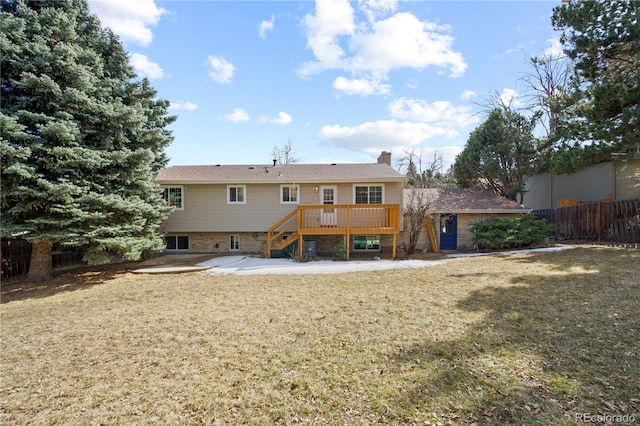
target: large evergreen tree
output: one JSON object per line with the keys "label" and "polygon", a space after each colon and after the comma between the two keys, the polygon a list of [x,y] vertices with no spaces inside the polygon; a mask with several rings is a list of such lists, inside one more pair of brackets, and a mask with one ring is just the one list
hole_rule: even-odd
{"label": "large evergreen tree", "polygon": [[23,237],[33,244],[29,279],[42,280],[51,276],[51,248],[53,243],[85,247],[85,261],[91,264],[104,263],[110,253],[118,253],[128,259],[138,259],[143,251],[160,251],[164,245],[156,229],[169,212],[153,179],[167,161],[163,150],[173,139],[166,127],[176,118],[167,115],[168,101],[155,99],[156,93],[146,80],[137,80],[121,42],[111,31],[101,28],[98,18],[90,14],[85,0],[55,0],[50,1],[2,0],[0,25],[1,71],[1,99],[0,124],[2,235]]}
{"label": "large evergreen tree", "polygon": [[527,176],[531,175],[534,169],[535,151],[535,139],[532,132],[539,117],[528,118],[507,108],[494,108],[484,122],[471,133],[464,149],[456,158],[454,166],[454,175],[460,187],[476,187],[489,189],[497,194],[522,203]]}
{"label": "large evergreen tree", "polygon": [[562,31],[561,41],[564,51],[573,62],[574,72],[569,91],[554,99],[556,126],[554,130],[556,142],[555,169],[561,172],[573,171],[583,167],[609,159],[612,153],[621,153],[640,144],[640,2],[628,0],[582,0],[566,2],[554,9],[552,23],[555,29]]}

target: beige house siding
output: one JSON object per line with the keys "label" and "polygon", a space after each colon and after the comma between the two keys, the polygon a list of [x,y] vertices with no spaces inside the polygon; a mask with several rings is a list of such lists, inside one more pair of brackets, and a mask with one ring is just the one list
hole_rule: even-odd
{"label": "beige house siding", "polygon": [[184,209],[174,211],[161,227],[161,231],[170,232],[193,232],[234,231],[252,232],[265,231],[278,220],[296,208],[296,204],[283,204],[279,203],[280,195],[280,185],[276,184],[254,185],[246,185],[246,204],[227,204],[227,185],[212,184],[184,185]]}
{"label": "beige house siding", "polygon": [[[206,232],[264,232],[281,218],[297,208],[297,204],[280,204],[281,184],[247,184],[245,194],[246,204],[227,204],[227,184],[183,184],[183,209],[174,211],[162,225],[159,231],[167,233]],[[300,204],[313,205],[320,204],[320,187],[325,186],[322,182],[315,184],[300,184]],[[371,182],[356,185],[384,185],[384,202],[402,204],[402,183],[381,183]],[[354,183],[345,184],[327,184],[325,185],[337,187],[337,204],[354,204]],[[290,185],[296,183],[284,183]]]}

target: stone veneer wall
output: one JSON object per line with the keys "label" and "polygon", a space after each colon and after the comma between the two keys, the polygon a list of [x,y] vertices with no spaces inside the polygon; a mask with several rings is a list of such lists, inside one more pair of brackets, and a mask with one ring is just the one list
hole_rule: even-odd
{"label": "stone veneer wall", "polygon": [[[180,235],[189,237],[189,252],[194,253],[204,253],[225,254],[242,253],[263,254],[266,250],[267,245],[266,243],[267,237],[266,233],[254,232],[223,233],[217,232],[201,232],[199,233],[187,232],[185,233],[170,233],[166,235]],[[239,238],[239,251],[231,251],[229,247],[229,235],[237,235]]]}
{"label": "stone veneer wall", "polygon": [[[248,232],[228,233],[212,232],[188,233],[170,233],[166,235],[177,235],[189,237],[189,253],[196,253],[231,254],[238,253],[265,254],[267,246],[267,233],[263,232]],[[339,243],[343,241],[343,235],[315,235],[310,236],[306,236],[305,240],[312,241],[316,241],[316,251],[318,256],[325,257],[333,257],[336,252],[336,248]],[[366,252],[354,252],[359,253],[387,255],[391,256],[392,250],[392,244],[393,240],[391,235],[381,235],[381,250],[378,252],[374,251]],[[229,251],[229,235],[238,235],[239,239],[239,251]]]}
{"label": "stone veneer wall", "polygon": [[[316,247],[317,255],[323,257],[332,257],[335,255],[337,246],[344,240],[344,235],[312,235],[305,237],[305,240],[316,241]],[[351,253],[361,254],[362,253],[370,254],[373,256],[380,255],[384,256],[385,255],[391,256],[392,251],[393,237],[392,235],[381,235],[381,241],[380,239],[381,251],[354,251],[352,246],[353,244],[353,236],[351,236]]]}

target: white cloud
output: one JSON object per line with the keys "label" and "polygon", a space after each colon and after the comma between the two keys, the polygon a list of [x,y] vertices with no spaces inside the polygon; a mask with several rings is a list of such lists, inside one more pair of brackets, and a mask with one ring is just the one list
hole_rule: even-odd
{"label": "white cloud", "polygon": [[214,56],[209,56],[208,58],[211,68],[208,74],[214,81],[222,84],[226,84],[230,83],[234,73],[236,69],[234,65],[223,58]]}
{"label": "white cloud", "polygon": [[299,75],[305,77],[325,69],[342,68],[344,52],[339,43],[338,37],[353,34],[354,30],[354,13],[349,0],[316,1],[315,15],[306,15],[302,21],[307,34],[307,45],[313,52],[318,61],[305,63],[300,70]]}
{"label": "white cloud", "polygon": [[476,96],[476,92],[475,92],[471,90],[466,90],[462,93],[461,98],[463,100],[467,100],[472,98]]}
{"label": "white cloud", "polygon": [[94,0],[89,2],[91,11],[99,17],[104,27],[109,27],[119,36],[126,41],[130,41],[139,45],[146,46],[152,42],[153,36],[152,32],[149,26],[156,25],[167,11],[157,6],[154,0]]}
{"label": "white cloud", "polygon": [[381,84],[380,79],[367,80],[369,79],[348,79],[340,75],[334,82],[333,87],[337,90],[349,95],[372,95],[389,94],[391,86],[386,84]]}
{"label": "white cloud", "polygon": [[278,117],[267,121],[277,124],[284,125],[291,123],[293,117],[285,112],[281,111],[280,113],[279,111]]}
{"label": "white cloud", "polygon": [[397,8],[397,0],[358,0],[359,7],[366,15],[369,21],[374,21],[376,17],[395,11]]}
{"label": "white cloud", "polygon": [[381,120],[373,122],[368,122],[355,126],[326,125],[322,127],[318,135],[319,142],[361,152],[375,153],[381,150],[394,148],[409,149],[416,146],[429,139],[436,137],[452,138],[458,135],[454,129],[449,129],[428,124],[405,121],[387,120]]}
{"label": "white cloud", "polygon": [[[449,35],[450,27],[446,25],[440,25],[427,21],[421,21],[412,13],[398,13],[386,19],[372,20],[367,23],[356,23],[351,5],[345,1],[338,2],[334,1],[327,2],[320,1],[316,3],[316,15],[306,15],[302,23],[307,33],[307,45],[313,52],[316,60],[303,63],[298,71],[300,77],[307,77],[325,70],[338,69],[350,72],[356,77],[366,75],[384,80],[390,71],[401,68],[411,68],[419,70],[432,66],[449,70],[450,77],[460,77],[468,67],[461,53],[454,51],[452,47],[454,39]],[[380,1],[376,12],[395,10],[395,3]],[[370,12],[372,2],[361,2],[361,7],[367,7]],[[343,49],[341,42],[349,46],[349,55]],[[327,7],[332,11],[326,12]]]}
{"label": "white cloud", "polygon": [[551,45],[544,51],[543,56],[553,58],[562,58],[566,56],[564,52],[561,44],[559,39],[548,39],[547,42]]}
{"label": "white cloud", "polygon": [[183,110],[192,111],[196,109],[197,109],[197,104],[192,102],[175,101],[170,103],[169,109]]}
{"label": "white cloud", "polygon": [[150,61],[146,55],[135,53],[130,54],[130,62],[133,67],[138,75],[142,77],[146,77],[150,79],[162,79],[164,75],[163,69],[156,63]]}
{"label": "white cloud", "polygon": [[387,19],[375,22],[370,33],[358,33],[351,39],[352,49],[356,52],[351,62],[352,67],[385,74],[394,69],[407,67],[417,69],[422,69],[429,66],[435,66],[443,68],[449,68],[451,75],[455,77],[462,75],[468,66],[460,53],[452,51],[453,38],[445,33],[450,29],[446,26],[440,26],[427,21],[423,22],[410,13],[399,13]]}
{"label": "white cloud", "polygon": [[249,114],[244,111],[243,109],[239,108],[235,108],[232,112],[225,115],[224,114],[224,118],[228,121],[234,122],[238,122],[249,121],[250,119]]}
{"label": "white cloud", "polygon": [[515,89],[504,88],[502,92],[498,96],[499,100],[502,105],[516,107],[522,106],[522,102],[520,102],[520,95]]}
{"label": "white cloud", "polygon": [[477,122],[477,119],[472,115],[471,108],[466,106],[453,106],[449,101],[438,101],[431,103],[421,100],[404,98],[400,98],[391,102],[388,107],[392,117],[400,119],[436,124],[445,128],[451,128],[450,130],[455,131],[455,128],[464,127]]}
{"label": "white cloud", "polygon": [[258,29],[258,36],[263,39],[266,38],[266,32],[269,31],[273,30],[274,26],[275,19],[274,15],[271,15],[271,19],[268,21],[265,20],[260,22]]}

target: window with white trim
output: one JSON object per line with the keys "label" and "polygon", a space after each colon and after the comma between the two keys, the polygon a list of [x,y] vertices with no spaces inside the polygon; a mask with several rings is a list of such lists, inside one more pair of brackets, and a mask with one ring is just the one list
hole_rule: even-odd
{"label": "window with white trim", "polygon": [[164,187],[162,196],[165,201],[167,205],[172,206],[177,210],[184,210],[183,195],[183,186],[173,186],[171,187]]}
{"label": "window with white trim", "polygon": [[281,185],[280,190],[280,204],[299,204],[299,194],[300,190],[299,185]]}
{"label": "window with white trim", "polygon": [[354,251],[380,251],[380,235],[355,235],[353,238],[353,245]]}
{"label": "window with white trim", "polygon": [[246,185],[227,185],[227,204],[246,204]]}
{"label": "window with white trim", "polygon": [[381,204],[384,202],[383,197],[383,185],[355,185],[354,188],[354,200],[355,204]]}
{"label": "window with white trim", "polygon": [[239,245],[239,236],[237,235],[230,235],[229,238],[229,250],[232,251],[238,251],[240,250]]}
{"label": "window with white trim", "polygon": [[166,250],[189,250],[189,236],[165,236]]}

